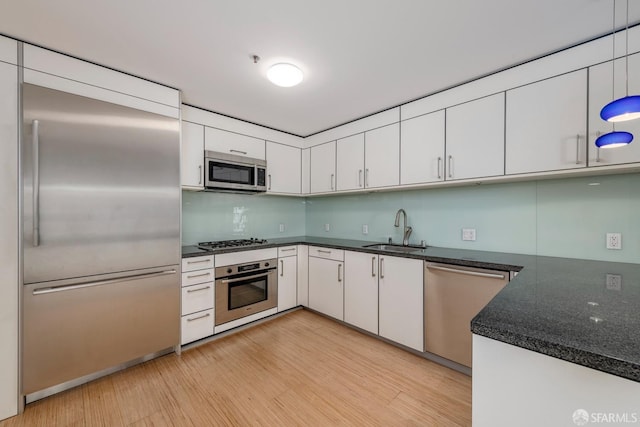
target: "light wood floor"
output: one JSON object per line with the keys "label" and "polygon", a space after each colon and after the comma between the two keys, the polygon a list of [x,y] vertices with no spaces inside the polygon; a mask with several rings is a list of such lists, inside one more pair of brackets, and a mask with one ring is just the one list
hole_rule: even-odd
{"label": "light wood floor", "polygon": [[316,426],[350,425],[471,426],[471,378],[416,356],[305,310],[299,310],[244,331],[184,352],[181,357],[171,354],[30,404],[23,414],[0,423],[0,427],[27,426],[192,426],[232,425],[283,426],[293,425]]}

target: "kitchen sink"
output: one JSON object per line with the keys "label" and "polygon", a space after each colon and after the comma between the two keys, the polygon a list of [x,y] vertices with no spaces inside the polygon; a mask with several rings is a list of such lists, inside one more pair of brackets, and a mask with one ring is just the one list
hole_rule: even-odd
{"label": "kitchen sink", "polygon": [[370,244],[362,246],[365,248],[379,249],[377,250],[396,252],[404,253],[408,253],[420,251],[427,249],[421,246],[413,246],[411,245],[407,246],[391,244]]}

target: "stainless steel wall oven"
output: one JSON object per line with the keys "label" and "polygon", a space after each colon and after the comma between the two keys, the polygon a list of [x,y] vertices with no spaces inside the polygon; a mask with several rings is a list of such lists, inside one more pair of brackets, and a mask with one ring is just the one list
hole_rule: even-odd
{"label": "stainless steel wall oven", "polygon": [[227,266],[217,267],[215,271],[216,280],[215,285],[216,302],[215,307],[215,326],[272,308],[277,307],[277,258],[266,260]]}

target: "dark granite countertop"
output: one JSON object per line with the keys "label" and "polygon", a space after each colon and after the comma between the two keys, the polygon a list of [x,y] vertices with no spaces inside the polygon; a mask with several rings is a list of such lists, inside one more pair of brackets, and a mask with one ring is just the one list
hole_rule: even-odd
{"label": "dark granite countertop", "polygon": [[[404,257],[464,266],[520,272],[471,322],[471,329],[473,333],[553,357],[640,382],[640,265],[636,264],[595,261],[432,247],[407,254],[362,247],[373,242],[303,236],[290,238],[270,239],[268,243],[254,247],[232,248],[206,252],[194,246],[183,246],[183,257],[223,253],[296,244],[314,245],[339,249]],[[620,275],[620,287],[613,281],[607,285],[607,275]]]}

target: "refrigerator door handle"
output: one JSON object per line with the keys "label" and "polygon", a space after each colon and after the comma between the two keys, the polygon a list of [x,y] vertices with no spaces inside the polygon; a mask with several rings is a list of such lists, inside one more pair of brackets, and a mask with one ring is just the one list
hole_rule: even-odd
{"label": "refrigerator door handle", "polygon": [[39,189],[40,185],[39,178],[39,120],[33,120],[32,125],[32,130],[33,134],[32,138],[33,158],[33,246],[35,247],[39,246]]}
{"label": "refrigerator door handle", "polygon": [[104,285],[139,279],[144,279],[174,274],[178,271],[174,270],[168,270],[166,271],[139,274],[99,281],[79,283],[80,284],[67,285],[52,287],[48,287],[36,289],[33,291],[33,295],[40,295],[73,290]]}

